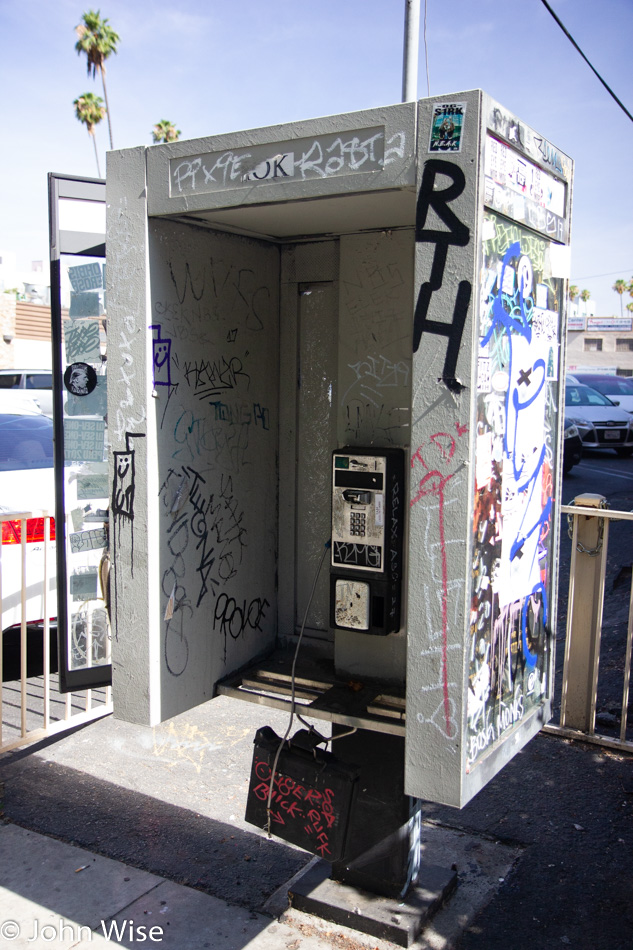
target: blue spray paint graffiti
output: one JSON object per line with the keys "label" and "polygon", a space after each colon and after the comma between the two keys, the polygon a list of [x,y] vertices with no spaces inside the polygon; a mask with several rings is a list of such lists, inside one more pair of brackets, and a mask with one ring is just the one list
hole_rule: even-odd
{"label": "blue spray paint graffiti", "polygon": [[481,315],[477,413],[475,503],[472,576],[470,680],[468,714],[470,765],[542,700],[549,681],[547,648],[551,576],[551,528],[553,496],[552,445],[555,438],[558,341],[550,326],[557,326],[560,300],[559,281],[543,279],[546,240],[493,214],[487,216]]}

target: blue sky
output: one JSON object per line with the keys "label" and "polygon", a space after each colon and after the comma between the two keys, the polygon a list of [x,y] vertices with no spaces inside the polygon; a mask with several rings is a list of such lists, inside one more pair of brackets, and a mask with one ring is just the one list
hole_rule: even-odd
{"label": "blue sky", "polygon": [[[151,144],[151,128],[159,119],[170,119],[190,138],[390,104],[401,100],[404,0],[302,0],[268,3],[258,0],[152,0],[107,0],[92,4],[120,35],[119,53],[108,61],[107,76],[115,148]],[[431,96],[481,87],[576,161],[572,232],[572,281],[592,292],[599,315],[619,314],[619,299],[610,287],[617,278],[633,278],[633,124],[614,102],[538,0],[427,0],[427,39]],[[0,112],[4,134],[0,157],[0,250],[16,252],[20,266],[48,257],[46,173],[52,171],[96,177],[95,153],[85,129],[74,117],[73,100],[88,90],[102,96],[101,83],[86,76],[85,57],[76,55],[74,28],[90,5],[71,0],[0,0]],[[633,114],[633,74],[630,45],[633,28],[633,0],[549,0],[556,12],[601,75]],[[423,42],[421,37],[418,96],[428,95]],[[96,133],[103,168],[107,142],[105,120]]]}

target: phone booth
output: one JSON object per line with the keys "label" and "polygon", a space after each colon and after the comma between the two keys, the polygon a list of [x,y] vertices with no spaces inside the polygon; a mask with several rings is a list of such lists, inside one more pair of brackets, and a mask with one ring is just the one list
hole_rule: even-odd
{"label": "phone booth", "polygon": [[424,799],[462,807],[549,719],[554,667],[566,289],[573,163],[567,156],[479,89],[345,115],[109,153],[107,174],[108,422],[110,449],[114,714],[134,722],[156,723],[220,693],[283,709],[298,702],[307,716],[331,723],[335,734],[359,732],[333,742],[334,751],[358,742],[348,759],[376,755],[397,775],[402,801]]}

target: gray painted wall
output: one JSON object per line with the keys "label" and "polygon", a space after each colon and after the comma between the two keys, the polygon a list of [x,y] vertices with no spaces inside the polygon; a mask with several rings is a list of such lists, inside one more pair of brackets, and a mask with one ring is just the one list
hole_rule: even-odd
{"label": "gray painted wall", "polygon": [[214,233],[170,221],[152,220],[149,228],[152,323],[154,425],[156,432],[159,496],[150,502],[148,516],[158,521],[160,553],[159,576],[161,633],[161,719],[212,697],[215,681],[271,646],[276,634],[277,495],[279,303],[279,253],[276,247],[236,236]]}
{"label": "gray painted wall", "polygon": [[[469,530],[473,371],[473,321],[476,293],[478,191],[479,97],[475,92],[458,98],[466,103],[466,119],[460,152],[428,154],[433,103],[425,99],[419,105],[419,148],[418,205],[420,209],[416,239],[416,306],[420,311],[422,287],[430,287],[427,320],[413,359],[408,589],[409,597],[407,667],[407,785],[416,793],[430,799],[443,799],[447,789],[460,789],[462,768],[462,710],[464,682],[465,615],[469,586]],[[455,313],[459,283],[468,281],[471,291],[462,327]],[[443,381],[450,344],[456,343],[456,360]],[[443,203],[436,195],[448,192],[453,197]]]}
{"label": "gray painted wall", "polygon": [[144,148],[109,154],[107,174],[107,282],[108,310],[114,316],[109,326],[108,365],[110,388],[108,419],[110,476],[112,487],[110,538],[113,569],[111,579],[113,634],[113,692],[117,697],[117,715],[132,722],[157,722],[160,718],[158,612],[155,553],[158,545],[157,522],[147,516],[151,499],[157,496],[155,451],[148,419],[148,326],[151,320],[147,291],[147,216]]}
{"label": "gray painted wall", "polygon": [[[341,269],[339,315],[338,406],[338,445],[364,446],[369,445],[407,447],[410,441],[411,389],[414,241],[413,229],[393,231],[386,229],[376,233],[344,236],[341,240]],[[337,631],[335,641],[335,659],[337,671],[342,675],[371,677],[398,684],[405,683],[406,611],[405,605],[402,632],[386,638],[370,637],[350,631]]]}
{"label": "gray painted wall", "polygon": [[[112,187],[109,212],[116,237],[109,239],[108,262],[113,262],[110,307],[116,315],[110,331],[114,338],[112,373],[115,380],[112,491],[127,492],[129,513],[112,513],[115,631],[113,681],[119,717],[152,724],[210,698],[218,678],[270,647],[276,633],[279,253],[276,247],[230,235],[216,234],[169,221],[147,221],[143,199],[136,210],[126,196],[119,203]],[[137,187],[145,165],[142,151],[123,177],[123,190]]]}

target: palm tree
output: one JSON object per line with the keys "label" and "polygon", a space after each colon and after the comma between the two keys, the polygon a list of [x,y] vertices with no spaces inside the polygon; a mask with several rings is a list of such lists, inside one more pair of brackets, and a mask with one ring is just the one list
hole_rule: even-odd
{"label": "palm tree", "polygon": [[177,129],[173,123],[168,120],[160,120],[153,128],[152,134],[154,143],[165,143],[177,141],[181,135],[181,131]]}
{"label": "palm tree", "polygon": [[113,143],[110,114],[105,77],[105,60],[112,54],[116,54],[119,37],[108,24],[108,20],[100,18],[100,11],[90,11],[83,14],[82,21],[75,29],[78,39],[74,47],[78,54],[85,53],[87,57],[87,73],[95,78],[97,71],[101,75],[108,121],[110,148],[114,148]]}
{"label": "palm tree", "polygon": [[106,113],[106,110],[102,99],[91,92],[88,92],[77,98],[73,103],[77,119],[87,126],[87,130],[93,141],[98,172],[98,177],[101,178],[101,174],[94,130],[96,125],[102,120]]}
{"label": "palm tree", "polygon": [[570,299],[573,304],[575,300],[579,295],[579,288],[575,285],[570,285],[568,293]]}
{"label": "palm tree", "polygon": [[623,304],[622,297],[625,292],[628,289],[626,281],[622,279],[617,279],[612,288],[620,297],[621,317],[623,314]]}
{"label": "palm tree", "polygon": [[[589,300],[591,296],[591,292],[587,289],[583,289],[580,294],[580,297],[585,304],[586,305],[587,301]],[[585,314],[587,308],[585,307]]]}

